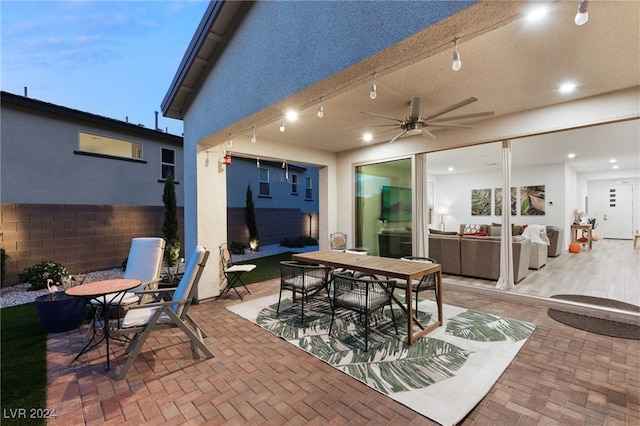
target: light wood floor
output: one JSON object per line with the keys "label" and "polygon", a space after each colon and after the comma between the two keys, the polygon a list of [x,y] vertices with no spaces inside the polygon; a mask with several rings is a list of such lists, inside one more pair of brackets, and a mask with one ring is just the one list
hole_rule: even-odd
{"label": "light wood floor", "polygon": [[[526,277],[515,286],[515,292],[530,295],[544,297],[560,294],[569,294],[586,295],[617,300],[636,305],[640,305],[640,247],[634,250],[632,240],[620,240],[602,239],[593,243],[593,249],[588,253],[584,247],[581,253],[574,254],[564,251],[559,257],[549,257],[545,266],[538,270],[530,269]],[[447,275],[443,275],[443,282],[459,283],[487,288],[495,287],[494,281]]]}

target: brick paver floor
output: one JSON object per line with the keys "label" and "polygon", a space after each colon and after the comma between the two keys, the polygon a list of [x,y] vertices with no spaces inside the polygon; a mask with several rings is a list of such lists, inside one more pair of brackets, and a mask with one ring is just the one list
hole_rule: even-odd
{"label": "brick paver floor", "polygon": [[[178,329],[153,333],[124,381],[113,380],[125,360],[123,345],[113,344],[111,371],[104,371],[104,346],[71,363],[72,358],[82,346],[83,329],[67,333],[48,335],[48,408],[57,415],[47,423],[54,425],[99,424],[303,424],[433,424],[430,420],[353,379],[227,310],[226,306],[240,302],[235,295],[194,306],[189,311],[210,335],[205,341],[215,354],[213,359],[194,359],[187,339]],[[640,361],[640,341],[606,337],[574,329],[551,320],[543,307],[503,302],[444,288],[445,303],[536,323],[538,327],[512,363],[486,396],[464,420],[462,425],[554,425],[639,425]],[[245,301],[278,292],[278,279],[250,285],[252,293]]]}

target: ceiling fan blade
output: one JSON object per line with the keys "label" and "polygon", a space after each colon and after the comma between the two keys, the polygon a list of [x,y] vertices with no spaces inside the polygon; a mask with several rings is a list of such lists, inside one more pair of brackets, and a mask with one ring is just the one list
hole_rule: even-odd
{"label": "ceiling fan blade", "polygon": [[467,105],[474,102],[478,101],[478,99],[474,97],[471,97],[467,99],[438,112],[429,116],[425,118],[425,120],[429,120],[440,116],[457,109]]}
{"label": "ceiling fan blade", "polygon": [[407,133],[407,131],[405,130],[395,136],[394,138],[389,141],[389,143],[393,143],[394,142],[401,137]]}
{"label": "ceiling fan blade", "polygon": [[364,114],[379,117],[383,118],[388,119],[399,122],[402,122],[402,120],[396,118],[383,115],[371,112],[361,111],[362,114]]}
{"label": "ceiling fan blade", "polygon": [[422,131],[423,135],[424,135],[432,139],[435,139],[436,137],[430,131],[425,128],[423,128]]}
{"label": "ceiling fan blade", "polygon": [[450,123],[432,123],[428,125],[430,126],[429,127],[450,128],[472,128],[475,126],[469,125],[458,124]]}
{"label": "ceiling fan blade", "polygon": [[352,127],[347,127],[344,129],[366,129],[371,128],[388,127],[399,128],[399,125],[397,124],[381,124],[379,125],[360,126]]}
{"label": "ceiling fan blade", "polygon": [[417,118],[421,117],[420,116],[421,97],[412,97],[410,104],[411,109],[411,113],[410,117]]}
{"label": "ceiling fan blade", "polygon": [[492,116],[494,115],[494,111],[485,111],[487,112],[483,112],[472,114],[462,115],[458,116],[442,118],[434,120],[431,120],[431,123],[438,123],[448,121],[461,120],[473,118],[485,117]]}

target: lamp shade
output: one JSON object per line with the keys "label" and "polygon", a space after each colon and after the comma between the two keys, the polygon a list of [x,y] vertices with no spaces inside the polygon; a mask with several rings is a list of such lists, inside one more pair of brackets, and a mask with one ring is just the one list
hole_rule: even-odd
{"label": "lamp shade", "polygon": [[448,206],[439,205],[441,206],[436,206],[435,213],[441,215],[445,215],[449,213],[449,211]]}

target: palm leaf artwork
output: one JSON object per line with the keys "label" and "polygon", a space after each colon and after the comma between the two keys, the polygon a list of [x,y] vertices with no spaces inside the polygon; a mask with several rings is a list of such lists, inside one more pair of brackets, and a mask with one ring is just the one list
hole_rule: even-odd
{"label": "palm leaf artwork", "polygon": [[[376,313],[370,318],[369,341],[369,350],[364,352],[364,323],[354,313],[336,313],[331,337],[328,334],[331,317],[331,307],[325,298],[314,298],[305,304],[305,324],[300,325],[300,306],[287,299],[281,303],[279,316],[276,312],[276,304],[264,308],[257,317],[257,324],[381,392],[386,394],[423,388],[451,377],[463,366],[471,352],[437,339],[427,338],[420,339],[411,346],[406,345],[406,317],[400,309],[394,309],[399,335],[395,333],[390,309]],[[420,320],[424,323],[428,323],[432,314],[420,312]]]}
{"label": "palm leaf artwork", "polygon": [[521,215],[545,215],[545,185],[521,187]]}
{"label": "palm leaf artwork", "polygon": [[447,334],[449,334],[471,340],[484,342],[501,341],[509,340],[515,342],[528,338],[535,328],[535,324],[509,319],[475,311],[468,310],[455,316],[447,321],[446,328]]}
{"label": "palm leaf artwork", "polygon": [[491,189],[474,189],[471,193],[471,215],[478,215],[487,216],[491,214]]}

